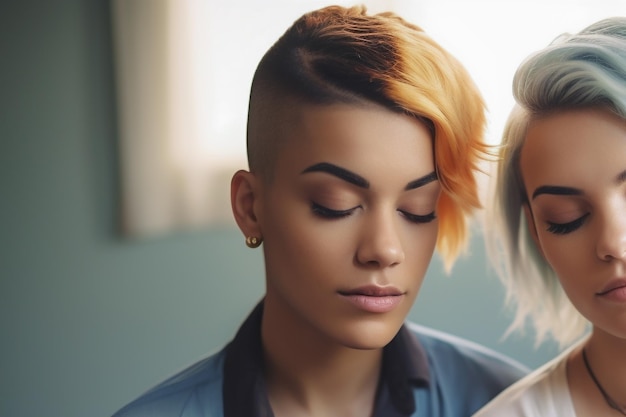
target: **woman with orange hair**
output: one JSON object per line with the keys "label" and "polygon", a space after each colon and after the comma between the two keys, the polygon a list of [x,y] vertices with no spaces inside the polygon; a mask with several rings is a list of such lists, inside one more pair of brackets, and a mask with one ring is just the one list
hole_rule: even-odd
{"label": "woman with orange hair", "polygon": [[390,13],[368,15],[363,7],[330,7],[302,15],[266,53],[255,72],[250,97],[247,137],[249,170],[235,172],[230,191],[234,216],[250,248],[264,247],[266,294],[226,348],[169,379],[121,410],[115,417],[147,416],[326,416],[468,416],[526,372],[522,367],[495,353],[457,338],[405,322],[437,246],[448,268],[465,244],[468,218],[478,202],[474,172],[487,147],[482,141],[485,121],[483,100],[462,65],[417,27]]}

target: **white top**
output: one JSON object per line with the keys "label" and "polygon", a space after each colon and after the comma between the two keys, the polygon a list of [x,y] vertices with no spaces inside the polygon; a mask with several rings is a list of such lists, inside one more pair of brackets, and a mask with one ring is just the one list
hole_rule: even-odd
{"label": "white top", "polygon": [[579,344],[576,344],[555,358],[512,385],[501,393],[493,400],[472,416],[475,417],[538,417],[577,417],[568,385],[566,368],[567,360],[570,353]]}

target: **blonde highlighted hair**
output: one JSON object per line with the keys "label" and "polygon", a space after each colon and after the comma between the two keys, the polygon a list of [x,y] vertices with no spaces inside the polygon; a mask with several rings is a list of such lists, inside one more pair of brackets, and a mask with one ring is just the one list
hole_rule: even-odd
{"label": "blonde highlighted hair", "polygon": [[562,346],[568,345],[586,333],[588,323],[569,301],[554,271],[541,254],[528,230],[527,220],[523,212],[527,197],[520,170],[519,160],[529,124],[534,120],[559,111],[571,109],[606,109],[626,121],[626,18],[615,17],[596,22],[577,34],[560,36],[547,47],[528,57],[516,71],[513,81],[513,94],[517,102],[507,122],[503,136],[497,172],[492,183],[492,204],[487,207],[486,241],[489,255],[507,290],[507,300],[516,306],[515,318],[509,330],[523,329],[528,321],[534,326],[538,344],[550,336]]}
{"label": "blonde highlighted hair", "polygon": [[348,8],[332,6],[305,14],[293,24],[263,57],[255,73],[251,91],[248,130],[248,158],[251,171],[270,176],[274,151],[253,121],[270,119],[272,99],[287,95],[307,103],[320,104],[374,102],[394,111],[414,116],[426,124],[431,130],[434,143],[434,155],[437,174],[443,190],[438,206],[439,232],[437,247],[448,270],[467,243],[469,218],[473,211],[480,206],[475,175],[480,159],[487,156],[489,148],[484,142],[485,110],[483,99],[466,69],[449,53],[432,39],[419,27],[390,12],[368,15],[364,6]]}

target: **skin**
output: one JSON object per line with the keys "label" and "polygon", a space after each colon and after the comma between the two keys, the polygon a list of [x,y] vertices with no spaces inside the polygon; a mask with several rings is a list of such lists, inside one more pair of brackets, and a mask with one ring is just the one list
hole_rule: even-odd
{"label": "skin", "polygon": [[[587,355],[594,372],[605,389],[614,399],[626,406],[626,393],[623,388],[626,384],[626,122],[607,111],[595,109],[560,112],[532,122],[522,149],[520,167],[530,204],[525,209],[535,241],[547,261],[558,275],[561,284],[572,303],[592,324],[592,333],[586,344]],[[586,371],[579,348],[571,353],[568,364],[568,380],[578,415],[621,415],[608,407]]]}
{"label": "skin", "polygon": [[[276,415],[371,415],[380,366],[382,349],[397,333],[413,304],[434,251],[438,227],[435,211],[441,188],[434,175],[432,139],[426,127],[416,119],[373,104],[320,106],[299,104],[290,107],[284,123],[267,134],[282,134],[271,183],[243,170],[233,177],[233,207],[238,224],[245,235],[263,236],[267,287],[261,337],[265,350],[270,401]],[[364,286],[370,286],[395,294],[393,307],[383,312],[369,311],[347,294]]]}

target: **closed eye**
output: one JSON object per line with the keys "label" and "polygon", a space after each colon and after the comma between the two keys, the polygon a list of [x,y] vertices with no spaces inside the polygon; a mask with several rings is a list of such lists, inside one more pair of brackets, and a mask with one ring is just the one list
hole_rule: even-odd
{"label": "closed eye", "polygon": [[428,214],[424,215],[419,215],[411,213],[401,210],[399,210],[405,218],[411,222],[416,223],[427,223],[431,222],[436,219],[436,215],[434,211]]}
{"label": "closed eye", "polygon": [[356,206],[352,208],[344,210],[335,210],[321,205],[313,202],[311,206],[312,212],[316,215],[320,217],[330,219],[334,219],[343,218],[349,216],[354,213],[355,210],[361,206]]}
{"label": "closed eye", "polygon": [[561,223],[547,222],[549,227],[545,230],[551,233],[559,235],[564,235],[572,232],[576,230],[581,227],[589,215],[589,213],[586,214],[571,222],[565,223]]}

